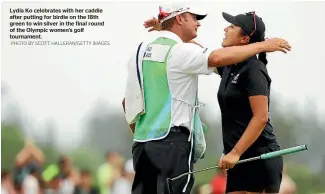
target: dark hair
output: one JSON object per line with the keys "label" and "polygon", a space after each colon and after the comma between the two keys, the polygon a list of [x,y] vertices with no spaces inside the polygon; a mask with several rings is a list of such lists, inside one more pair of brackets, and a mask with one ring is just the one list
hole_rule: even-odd
{"label": "dark hair", "polygon": [[263,52],[258,55],[258,59],[266,65],[267,65],[268,61],[266,57],[266,52]]}
{"label": "dark hair", "polygon": [[[268,61],[266,57],[267,57],[266,52],[263,52],[258,55],[258,59],[266,65],[267,65]],[[254,40],[254,37],[250,37],[249,45],[251,43],[261,42],[266,40],[263,38],[262,40],[258,40],[255,38]],[[247,35],[243,30],[242,28],[241,31],[242,35],[245,35],[243,36]]]}
{"label": "dark hair", "polygon": [[91,172],[87,169],[84,169],[80,170],[81,177],[82,176],[92,175],[91,174]]}
{"label": "dark hair", "polygon": [[169,30],[173,25],[175,21],[175,17],[171,18],[161,23],[161,30]]}
{"label": "dark hair", "polygon": [[61,167],[63,165],[68,161],[68,157],[64,155],[61,155],[59,158],[58,163]]}
{"label": "dark hair", "polygon": [[[176,21],[176,17],[173,17],[165,21],[160,24],[161,26],[161,30],[170,30],[173,26]],[[178,16],[186,16],[186,13],[189,13],[187,12],[183,13]],[[187,20],[186,17],[185,20]]]}

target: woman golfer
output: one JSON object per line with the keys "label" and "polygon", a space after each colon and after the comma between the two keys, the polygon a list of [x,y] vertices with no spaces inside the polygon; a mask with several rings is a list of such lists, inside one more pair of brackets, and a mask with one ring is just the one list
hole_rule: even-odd
{"label": "woman golfer", "polygon": [[[258,57],[254,56],[245,60],[240,63],[217,68],[215,72],[222,77],[218,93],[218,100],[221,111],[224,153],[219,162],[219,168],[228,169],[226,192],[231,194],[262,193],[278,193],[282,177],[283,163],[282,157],[278,157],[266,160],[261,160],[235,165],[239,160],[257,156],[270,152],[280,150],[279,145],[268,116],[269,108],[271,79],[268,74],[266,67],[267,62],[266,53],[261,53]],[[222,44],[223,47],[227,47],[245,45],[265,40],[265,25],[261,18],[256,15],[254,12],[232,16],[223,12],[223,18],[231,24],[225,28],[225,37]],[[143,24],[147,28],[151,27],[148,31],[159,30],[157,19],[149,19]]]}
{"label": "woman golfer", "polygon": [[[236,165],[238,160],[257,156],[266,153],[279,150],[280,147],[278,143],[268,116],[269,108],[271,79],[268,74],[266,67],[267,61],[265,52],[245,60],[240,63],[225,67],[217,68],[217,72],[222,78],[219,88],[218,95],[218,100],[221,111],[222,121],[222,128],[224,151],[224,156],[219,160],[219,168],[229,169],[227,172],[227,181],[226,192],[231,194],[260,193],[278,193],[282,179],[283,161],[282,157],[278,157],[266,160],[262,160]],[[225,37],[221,46],[226,47],[242,45],[263,41],[265,40],[265,25],[261,18],[256,15],[254,12],[232,16],[223,12],[223,18],[231,24],[225,28]]]}

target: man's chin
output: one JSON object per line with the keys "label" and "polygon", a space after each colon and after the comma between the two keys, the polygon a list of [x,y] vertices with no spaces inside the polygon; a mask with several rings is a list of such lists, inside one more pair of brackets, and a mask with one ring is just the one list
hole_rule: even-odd
{"label": "man's chin", "polygon": [[197,36],[197,32],[194,32],[192,36],[194,37],[191,39],[195,39]]}

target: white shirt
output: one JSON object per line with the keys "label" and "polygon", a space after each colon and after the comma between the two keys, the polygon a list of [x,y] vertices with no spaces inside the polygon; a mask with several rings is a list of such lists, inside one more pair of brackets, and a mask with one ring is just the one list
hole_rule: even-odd
{"label": "white shirt", "polygon": [[7,191],[8,190],[2,187],[1,190],[1,194],[9,194],[9,192]]}
{"label": "white shirt", "polygon": [[167,60],[167,73],[169,84],[170,91],[172,96],[172,105],[171,112],[172,122],[172,126],[184,126],[190,129],[191,128],[190,123],[192,119],[193,115],[193,107],[198,90],[198,76],[201,74],[211,74],[215,68],[208,68],[208,58],[212,51],[206,48],[203,48],[193,43],[186,43],[182,42],[180,38],[175,34],[166,30],[165,32],[162,32],[164,36],[175,40],[179,42],[171,49],[170,54]]}
{"label": "white shirt", "polygon": [[34,176],[29,175],[25,177],[22,185],[23,190],[24,194],[39,194],[39,189],[40,189],[38,181]]}
{"label": "white shirt", "polygon": [[[215,68],[208,68],[208,57],[212,51],[207,48],[203,48],[193,43],[185,43],[181,40],[179,36],[172,32],[168,31],[160,31],[158,34],[159,37],[164,37],[172,39],[177,42],[170,51],[169,55],[167,59],[167,77],[171,95],[172,95],[171,112],[172,121],[171,122],[172,126],[184,126],[191,130],[191,122],[193,115],[193,108],[195,101],[196,96],[198,89],[198,74],[211,74]],[[142,46],[138,56],[142,56],[146,49],[146,46]],[[135,60],[131,60],[129,65],[135,65]],[[134,59],[137,57],[133,56]]]}
{"label": "white shirt", "polygon": [[112,190],[112,194],[131,194],[132,188],[132,183],[127,179],[123,177],[121,178],[119,178],[114,184]]}
{"label": "white shirt", "polygon": [[68,194],[72,194],[74,190],[75,186],[75,185],[71,179],[67,178],[63,180],[60,183],[60,193]]}

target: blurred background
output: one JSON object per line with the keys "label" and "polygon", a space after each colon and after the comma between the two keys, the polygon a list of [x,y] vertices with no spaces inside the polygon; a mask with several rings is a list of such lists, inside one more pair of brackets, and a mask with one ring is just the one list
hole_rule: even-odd
{"label": "blurred background", "polygon": [[[129,194],[134,174],[131,157],[132,137],[124,116],[121,104],[124,94],[128,56],[144,38],[155,38],[156,32],[149,33],[142,27],[143,21],[156,15],[160,2],[136,2],[50,3],[7,2],[2,4],[2,32],[1,101],[1,177],[3,193],[61,193],[66,194],[89,193],[112,194]],[[245,1],[231,2],[213,2],[203,1],[192,3],[208,9],[211,13],[202,23],[198,38],[199,43],[211,48],[219,48],[223,35],[223,30],[228,24],[222,19],[221,11],[236,14],[256,10],[266,23],[268,37],[280,36],[287,39],[294,48],[290,54],[273,53],[268,56],[269,63],[268,68],[272,81],[270,119],[282,148],[304,144],[308,145],[309,150],[301,153],[285,156],[285,169],[281,194],[310,194],[325,193],[325,98],[323,81],[324,65],[321,51],[323,47],[320,43],[325,32],[325,28],[321,24],[325,14],[325,2],[251,2]],[[65,34],[43,34],[43,40],[97,40],[110,41],[110,46],[84,46],[74,47],[68,46],[46,47],[28,46],[24,47],[11,45],[8,36],[9,8],[40,8],[64,8],[68,7],[89,8],[102,8],[105,12],[99,16],[105,23],[105,27],[85,29],[85,33],[77,35]],[[216,75],[200,77],[199,95],[201,102],[206,104],[200,114],[208,127],[207,136],[207,153],[204,159],[198,162],[196,169],[216,165],[221,155],[222,145],[220,114],[216,96],[220,78]],[[193,194],[223,194],[226,181],[223,171],[212,170],[195,174],[196,183]]]}

